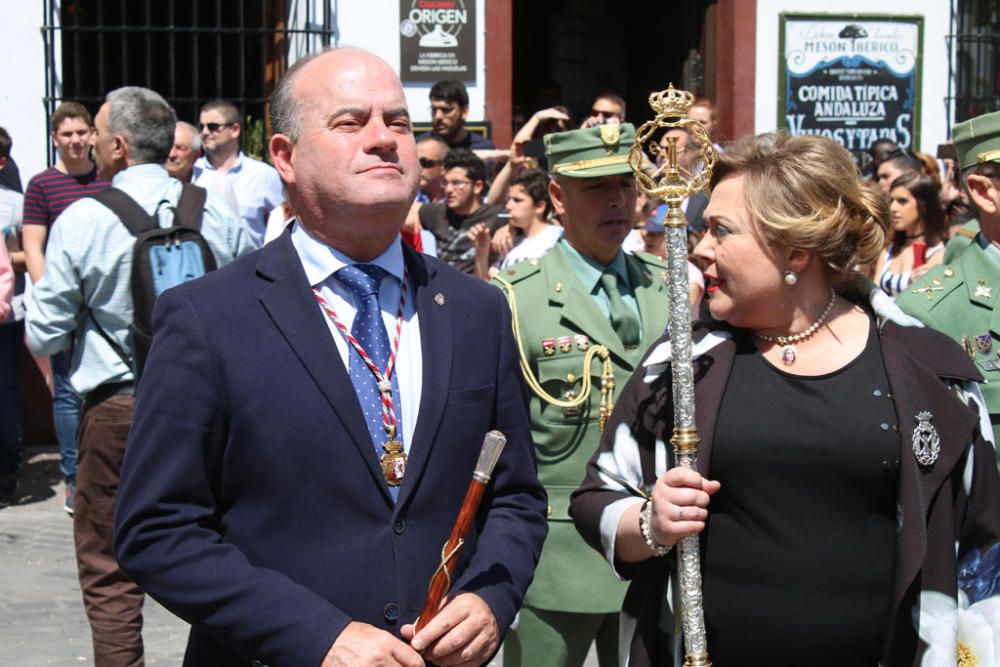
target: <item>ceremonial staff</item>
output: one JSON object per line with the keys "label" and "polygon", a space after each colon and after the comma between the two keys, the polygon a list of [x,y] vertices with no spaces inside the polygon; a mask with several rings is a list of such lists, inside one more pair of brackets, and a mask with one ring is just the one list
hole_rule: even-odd
{"label": "ceremonial staff", "polygon": [[506,443],[506,438],[503,433],[493,430],[486,434],[475,470],[452,531],[442,550],[442,560],[432,577],[428,589],[428,593],[420,613],[415,622],[415,632],[419,631],[436,616],[442,599],[447,593],[451,585],[451,576],[457,563],[458,555],[464,543],[464,536],[468,531],[475,516],[483,494],[489,482],[496,463]]}
{"label": "ceremonial staff", "polygon": [[[681,206],[685,199],[708,185],[716,158],[716,151],[703,126],[686,115],[695,98],[689,92],[676,90],[671,84],[667,90],[650,94],[649,103],[657,116],[639,128],[628,158],[639,188],[649,197],[662,199],[669,206],[665,219],[669,281],[669,320],[674,418],[674,426],[671,440],[678,465],[695,470],[697,461],[697,447],[700,441],[695,421],[694,385],[691,346],[691,307],[688,288],[687,222]],[[678,545],[679,592],[685,649],[685,667],[703,667],[711,665],[708,655],[702,600],[699,543],[696,534],[681,539]],[[677,137],[669,137],[666,151],[654,139],[671,128],[680,128],[688,132],[700,150],[703,168],[697,173],[692,173],[677,164]],[[665,158],[660,166],[648,172],[644,149],[646,143],[654,158],[663,154]]]}

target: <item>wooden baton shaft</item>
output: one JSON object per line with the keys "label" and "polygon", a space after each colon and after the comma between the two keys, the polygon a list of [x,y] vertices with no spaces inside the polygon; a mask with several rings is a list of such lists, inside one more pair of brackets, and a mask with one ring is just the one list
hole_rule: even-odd
{"label": "wooden baton shaft", "polygon": [[423,628],[436,616],[442,600],[447,593],[450,586],[451,578],[458,560],[459,552],[461,548],[460,543],[469,529],[476,514],[487,484],[473,478],[468,488],[457,518],[443,552],[443,557],[452,554],[434,574],[429,587],[427,596],[415,625],[415,633]]}

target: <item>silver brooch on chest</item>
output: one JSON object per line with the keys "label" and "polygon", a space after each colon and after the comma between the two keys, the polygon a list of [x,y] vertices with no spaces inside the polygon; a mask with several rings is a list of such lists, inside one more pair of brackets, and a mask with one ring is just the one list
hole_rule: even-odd
{"label": "silver brooch on chest", "polygon": [[915,415],[918,423],[913,432],[912,445],[916,460],[922,467],[930,467],[937,461],[940,451],[940,436],[931,422],[933,417],[930,411],[923,411]]}

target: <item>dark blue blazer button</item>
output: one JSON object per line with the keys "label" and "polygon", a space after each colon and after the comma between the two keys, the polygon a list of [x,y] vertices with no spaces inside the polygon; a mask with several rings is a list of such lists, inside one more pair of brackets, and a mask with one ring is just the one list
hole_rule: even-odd
{"label": "dark blue blazer button", "polygon": [[383,611],[384,619],[389,623],[395,623],[398,619],[398,605],[394,603],[390,603],[385,606]]}
{"label": "dark blue blazer button", "polygon": [[400,535],[404,533],[406,529],[406,522],[402,518],[396,520],[393,524],[393,530],[395,534]]}

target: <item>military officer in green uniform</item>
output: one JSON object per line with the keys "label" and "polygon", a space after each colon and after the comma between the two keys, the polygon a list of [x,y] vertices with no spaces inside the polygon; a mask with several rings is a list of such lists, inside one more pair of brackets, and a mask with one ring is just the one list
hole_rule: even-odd
{"label": "military officer in green uniform", "polygon": [[967,186],[972,206],[981,228],[970,245],[955,256],[951,263],[935,266],[896,299],[900,307],[929,326],[945,333],[962,344],[986,380],[981,387],[990,415],[995,443],[1000,435],[1000,112],[993,112],[956,125],[953,132],[961,175]]}
{"label": "military officer in green uniform", "polygon": [[616,389],[624,387],[646,349],[665,331],[668,314],[666,265],[652,255],[623,253],[621,244],[635,223],[636,186],[626,158],[636,135],[631,125],[606,125],[545,136],[546,152],[552,175],[548,193],[564,227],[563,239],[541,259],[522,262],[500,272],[493,281],[508,294],[530,397],[530,413],[540,475],[549,495],[549,533],[517,627],[510,632],[504,648],[504,667],[560,667],[581,665],[595,639],[601,667],[618,666],[618,615],[626,588],[612,574],[604,560],[581,540],[568,513],[569,497],[584,475],[586,463],[597,448],[604,419],[610,411]]}

